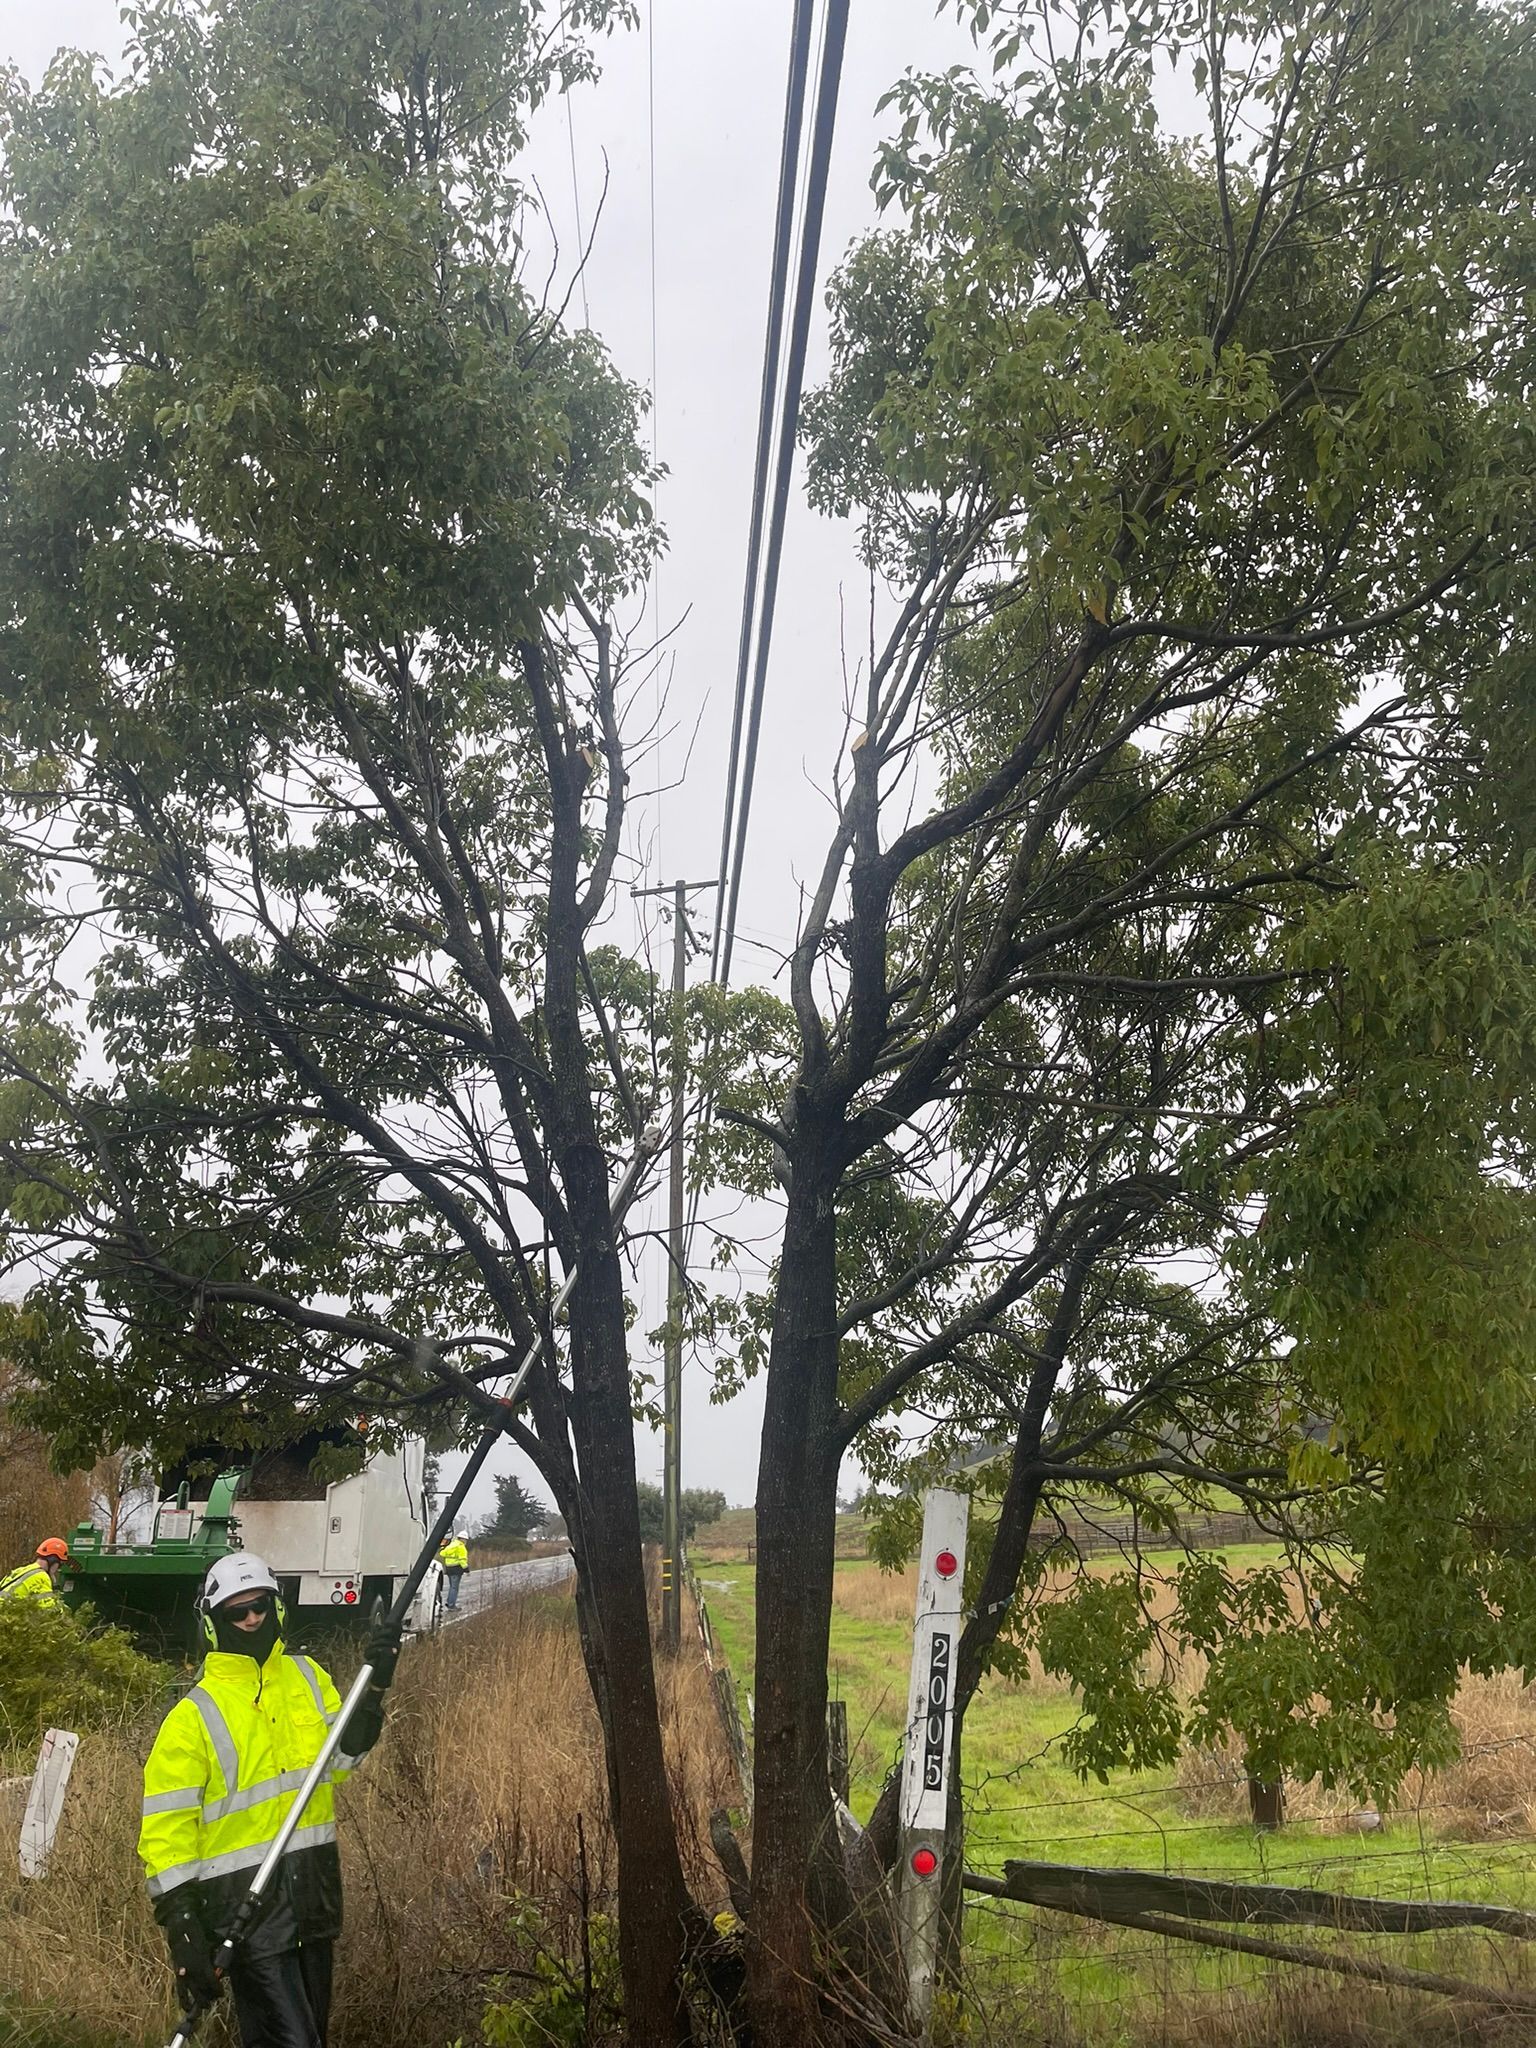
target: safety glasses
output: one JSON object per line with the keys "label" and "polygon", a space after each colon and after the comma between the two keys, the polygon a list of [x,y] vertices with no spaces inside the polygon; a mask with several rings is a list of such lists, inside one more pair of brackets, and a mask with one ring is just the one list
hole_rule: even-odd
{"label": "safety glasses", "polygon": [[254,1619],[264,1619],[271,1609],[271,1595],[266,1592],[243,1600],[226,1603],[220,1611],[223,1617],[237,1624]]}

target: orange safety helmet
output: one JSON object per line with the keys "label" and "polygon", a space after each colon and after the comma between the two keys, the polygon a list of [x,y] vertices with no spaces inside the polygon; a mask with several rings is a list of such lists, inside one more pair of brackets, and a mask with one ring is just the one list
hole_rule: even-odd
{"label": "orange safety helmet", "polygon": [[37,1548],[36,1555],[39,1560],[53,1560],[67,1563],[69,1556],[68,1546],[64,1539],[51,1537],[42,1541]]}

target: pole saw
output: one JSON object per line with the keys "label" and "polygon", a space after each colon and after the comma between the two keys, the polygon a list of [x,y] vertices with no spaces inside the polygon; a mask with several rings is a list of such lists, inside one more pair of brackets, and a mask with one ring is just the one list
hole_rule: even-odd
{"label": "pole saw", "polygon": [[[249,1931],[312,1796],[327,1776],[352,1714],[371,1682],[374,1667],[366,1661],[359,1669],[322,1744],[213,1957],[214,1973],[225,1978],[241,1943]],[[542,1330],[533,1339],[440,1510],[425,1543],[384,1618],[400,1629],[445,1536],[451,1532],[461,1507],[488,1456],[510,1422],[524,1386],[545,1345]],[[634,1198],[646,1162],[660,1146],[665,1132],[655,1127],[644,1133],[611,1201],[611,1214],[616,1226]],[[189,2048],[197,2029],[218,1998],[198,1997],[186,2011],[167,2048]],[[574,1288],[581,1266],[576,1259],[554,1298],[548,1315],[551,1328]]]}

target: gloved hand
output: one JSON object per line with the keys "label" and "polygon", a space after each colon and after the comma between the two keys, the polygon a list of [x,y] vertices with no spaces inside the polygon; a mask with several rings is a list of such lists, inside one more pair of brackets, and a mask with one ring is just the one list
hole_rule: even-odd
{"label": "gloved hand", "polygon": [[188,1906],[182,1906],[167,1917],[164,1928],[176,1982],[177,1993],[184,2010],[189,2011],[199,2002],[215,2003],[222,1993],[222,1981],[214,1970],[212,1946],[195,1912]]}
{"label": "gloved hand", "polygon": [[364,1643],[364,1659],[372,1668],[371,1686],[380,1691],[386,1690],[393,1678],[401,1647],[402,1626],[383,1619],[371,1624]]}

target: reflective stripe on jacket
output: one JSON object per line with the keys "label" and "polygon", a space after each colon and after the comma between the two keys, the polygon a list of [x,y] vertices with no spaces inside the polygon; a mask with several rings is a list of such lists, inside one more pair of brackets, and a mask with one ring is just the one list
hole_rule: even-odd
{"label": "reflective stripe on jacket", "polygon": [[[252,1657],[210,1651],[197,1685],[165,1716],[146,1764],[139,1850],[158,1915],[170,1895],[188,1886],[209,1937],[217,1939],[237,1910],[340,1706],[331,1678],[307,1657],[287,1654],[280,1641],[260,1669]],[[342,1754],[310,1800],[246,1944],[252,1955],[271,1954],[339,1934],[341,1921],[340,1867],[335,1844],[334,1782],[346,1776],[357,1760]]]}
{"label": "reflective stripe on jacket", "polygon": [[10,1597],[35,1600],[43,1604],[58,1605],[58,1598],[51,1573],[42,1564],[28,1563],[17,1568],[0,1580],[0,1598]]}
{"label": "reflective stripe on jacket", "polygon": [[446,1568],[468,1569],[468,1549],[462,1542],[451,1541],[443,1545],[439,1553],[439,1562]]}

